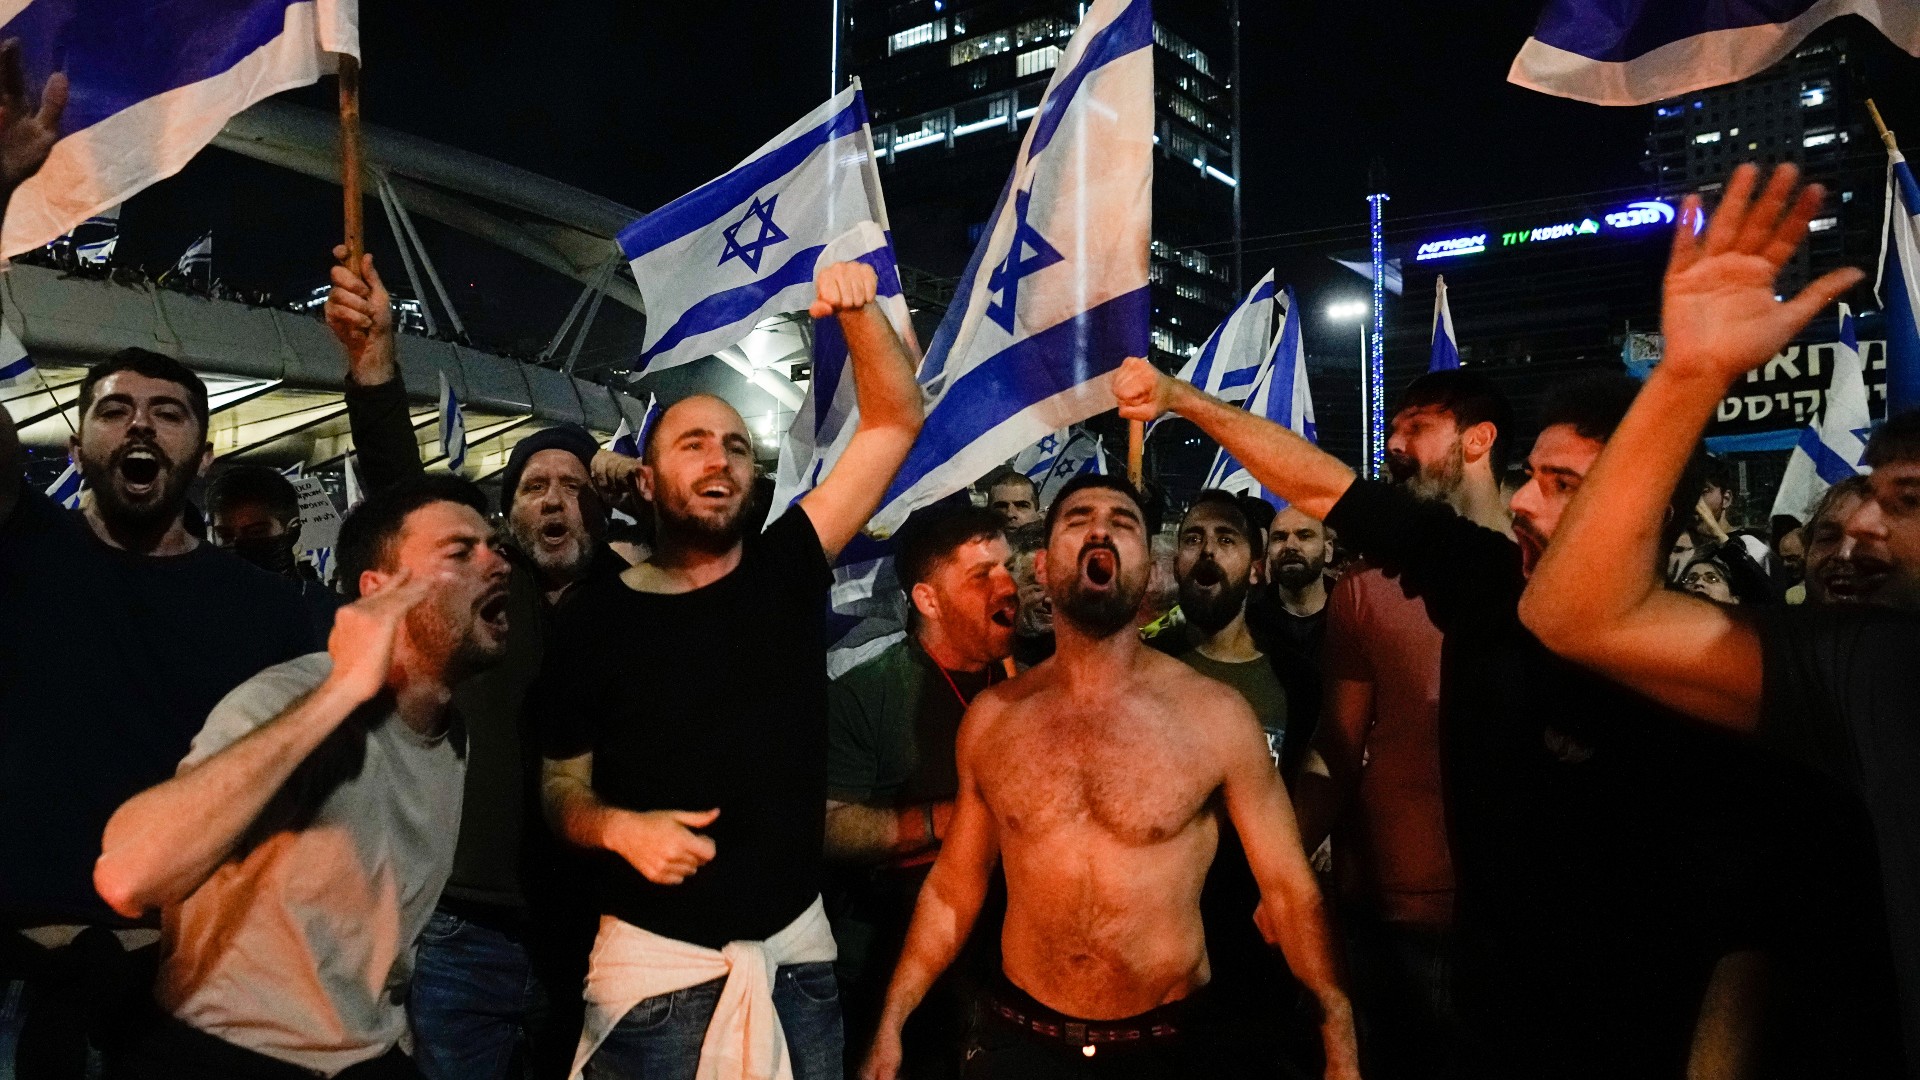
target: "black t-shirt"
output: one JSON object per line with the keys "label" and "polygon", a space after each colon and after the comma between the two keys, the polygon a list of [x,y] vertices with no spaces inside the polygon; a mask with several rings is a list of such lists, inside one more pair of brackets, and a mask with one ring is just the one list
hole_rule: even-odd
{"label": "black t-shirt", "polygon": [[1463,1004],[1477,1039],[1493,1049],[1488,1069],[1539,1067],[1568,1075],[1655,1075],[1683,1065],[1707,972],[1716,956],[1757,931],[1743,923],[1753,903],[1732,890],[1779,891],[1757,869],[1790,859],[1766,846],[1793,794],[1760,754],[1729,735],[1708,731],[1547,651],[1517,618],[1525,582],[1518,546],[1509,538],[1385,485],[1360,480],[1326,517],[1341,537],[1426,603],[1433,624],[1444,632],[1440,709],[1443,782],[1456,879]]}
{"label": "black t-shirt", "polygon": [[639,811],[720,809],[720,817],[704,831],[716,844],[717,856],[679,886],[657,886],[612,853],[597,853],[601,910],[648,931],[713,949],[733,940],[764,940],[800,915],[820,891],[826,787],[827,705],[824,622],[831,571],[806,512],[795,506],[763,533],[747,539],[739,567],[719,581],[685,594],[636,592],[617,578],[583,582],[578,595],[558,613],[539,678],[526,699],[531,730],[540,733],[547,758],[559,760],[592,753],[595,794],[608,805]]}
{"label": "black t-shirt", "polygon": [[1762,624],[1765,662],[1764,707],[1759,733],[1764,741],[1810,763],[1860,793],[1872,818],[1879,851],[1887,915],[1900,987],[1907,1060],[1920,1068],[1920,663],[1916,663],[1916,643],[1920,643],[1920,614],[1868,608],[1796,607],[1770,612]]}
{"label": "black t-shirt", "polygon": [[182,556],[152,557],[130,554],[102,544],[80,517],[30,489],[0,529],[0,923],[66,922],[127,926],[93,891],[92,873],[105,823],[123,801],[171,776],[217,701],[265,668],[322,647],[298,586],[204,543]]}

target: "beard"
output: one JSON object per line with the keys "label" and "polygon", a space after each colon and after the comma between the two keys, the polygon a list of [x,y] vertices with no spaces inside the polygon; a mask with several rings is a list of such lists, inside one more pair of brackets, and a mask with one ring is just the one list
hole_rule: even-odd
{"label": "beard", "polygon": [[[508,520],[508,532],[520,552],[533,561],[538,570],[549,579],[572,582],[582,576],[591,562],[594,552],[593,537],[585,530],[560,518],[545,518],[525,523],[516,515]],[[544,539],[549,526],[559,524],[567,530],[567,543],[557,549],[549,548]]]}
{"label": "beard", "polygon": [[[81,474],[93,496],[95,510],[109,526],[138,531],[163,530],[179,515],[187,500],[187,492],[195,478],[195,472],[178,466],[156,443],[130,438],[102,459],[80,456]],[[154,465],[127,459],[135,449],[144,450],[153,455]],[[136,494],[128,490],[128,484],[136,479],[155,485],[144,493]],[[152,480],[146,478],[150,469]]]}
{"label": "beard", "polygon": [[751,487],[739,503],[733,507],[710,510],[694,510],[692,493],[710,478],[703,478],[684,492],[657,491],[655,505],[661,532],[670,534],[689,546],[706,551],[721,552],[729,550],[741,541],[747,512],[751,507],[753,496]]}
{"label": "beard", "polygon": [[1325,560],[1309,561],[1303,556],[1283,556],[1272,563],[1271,576],[1281,586],[1290,590],[1300,590],[1325,574]]}
{"label": "beard", "polygon": [[1425,466],[1409,454],[1389,452],[1387,460],[1388,469],[1394,483],[1407,489],[1410,494],[1424,501],[1446,503],[1459,488],[1464,481],[1464,448],[1460,441],[1455,440],[1440,460]]}
{"label": "beard", "polygon": [[1210,557],[1203,557],[1179,584],[1180,607],[1188,622],[1203,633],[1211,637],[1230,624],[1243,610],[1250,586],[1250,576],[1243,575],[1237,579],[1233,578]]}
{"label": "beard", "polygon": [[[1109,541],[1089,540],[1083,547],[1076,564],[1077,571],[1053,601],[1056,617],[1064,618],[1085,634],[1096,639],[1107,639],[1131,626],[1146,590],[1146,580],[1128,581],[1123,573],[1117,548]],[[1105,587],[1089,585],[1085,566],[1089,553],[1098,550],[1110,552],[1112,559],[1111,579]]]}
{"label": "beard", "polygon": [[[477,609],[472,610],[464,623],[456,613],[448,611],[442,604],[430,602],[417,605],[405,615],[406,630],[415,649],[426,656],[445,656],[449,684],[486,669],[501,659],[504,654],[504,640],[484,638]],[[504,598],[505,592],[497,590],[497,597]]]}

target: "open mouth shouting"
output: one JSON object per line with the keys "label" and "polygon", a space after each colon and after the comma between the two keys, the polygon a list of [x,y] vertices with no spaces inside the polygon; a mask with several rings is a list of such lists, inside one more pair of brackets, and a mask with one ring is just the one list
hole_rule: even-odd
{"label": "open mouth shouting", "polygon": [[723,474],[703,478],[694,485],[693,492],[696,498],[720,501],[731,499],[737,493],[737,488],[730,477]]}
{"label": "open mouth shouting", "polygon": [[1118,575],[1118,554],[1116,549],[1110,545],[1097,542],[1089,542],[1083,549],[1080,561],[1082,583],[1095,591],[1105,591],[1112,588]]}
{"label": "open mouth shouting", "polygon": [[990,614],[989,619],[995,626],[1011,630],[1015,625],[1018,608],[1017,601],[1011,599]]}
{"label": "open mouth shouting", "polygon": [[1203,558],[1194,566],[1189,575],[1190,585],[1201,590],[1211,591],[1225,584],[1226,575],[1219,565],[1211,558]]}
{"label": "open mouth shouting", "polygon": [[114,470],[124,493],[135,500],[145,500],[160,492],[162,475],[168,464],[164,456],[151,446],[144,444],[135,444],[122,450],[115,461]]}
{"label": "open mouth shouting", "polygon": [[555,518],[543,523],[536,534],[538,544],[542,549],[550,551],[560,551],[572,545],[575,531],[563,520]]}
{"label": "open mouth shouting", "polygon": [[498,634],[506,634],[508,627],[508,593],[504,585],[491,590],[476,603],[476,613],[480,621]]}

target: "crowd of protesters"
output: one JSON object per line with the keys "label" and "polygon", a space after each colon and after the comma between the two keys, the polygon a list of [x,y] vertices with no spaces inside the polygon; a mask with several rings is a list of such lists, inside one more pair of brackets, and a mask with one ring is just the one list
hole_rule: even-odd
{"label": "crowd of protesters", "polygon": [[1840,270],[1783,302],[1771,290],[1822,198],[1787,168],[1740,169],[1704,231],[1679,228],[1665,291],[1666,358],[1645,384],[1601,375],[1562,388],[1542,409],[1531,448],[1498,387],[1469,369],[1415,379],[1392,410],[1387,477],[1368,481],[1300,437],[1131,359],[1111,379],[1123,417],[1184,416],[1241,461],[1269,498],[1202,490],[1173,520],[1123,478],[1082,475],[1051,495],[1009,470],[914,516],[892,538],[905,634],[830,682],[823,634],[835,558],[866,528],[923,422],[912,358],[876,305],[876,275],[859,263],[823,267],[811,315],[838,320],[851,356],[861,419],[837,464],[791,507],[767,507],[744,420],[722,399],[696,394],[667,406],[629,459],[565,424],[528,435],[511,451],[496,508],[467,480],[423,468],[395,355],[393,306],[370,260],[336,263],[326,315],[344,353],[347,409],[366,497],[342,522],[331,588],[294,557],[301,521],[291,485],[271,468],[213,461],[206,385],[177,359],[129,348],[86,372],[70,451],[89,493],[77,513],[24,486],[18,433],[0,410],[0,1076],[43,1078],[1045,1077],[1899,1077],[1920,1059],[1920,666],[1908,660],[1920,598],[1920,416],[1893,416],[1871,440],[1872,475],[1834,485],[1806,520],[1735,527],[1729,476],[1695,446],[1713,403],[1858,278]]}

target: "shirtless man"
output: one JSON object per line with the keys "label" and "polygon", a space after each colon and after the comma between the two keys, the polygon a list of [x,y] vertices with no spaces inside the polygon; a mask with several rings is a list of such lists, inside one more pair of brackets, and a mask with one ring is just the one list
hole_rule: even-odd
{"label": "shirtless man", "polygon": [[977,916],[996,859],[1003,860],[1008,889],[1000,985],[988,990],[964,1076],[1218,1076],[1235,1072],[1225,1046],[1209,1028],[1203,990],[1210,978],[1198,900],[1225,812],[1241,837],[1263,896],[1254,920],[1319,1001],[1328,1078],[1358,1075],[1350,1006],[1338,985],[1319,893],[1305,861],[1290,808],[1257,719],[1237,693],[1142,645],[1130,628],[1149,575],[1147,536],[1139,498],[1123,479],[1089,474],[1068,483],[1048,512],[1048,543],[1037,571],[1054,605],[1057,651],[1051,659],[978,695],[963,720],[957,747],[959,790],[949,835],[923,889],[863,1077],[892,1080],[900,1067],[902,1025],[938,974],[953,961]]}

